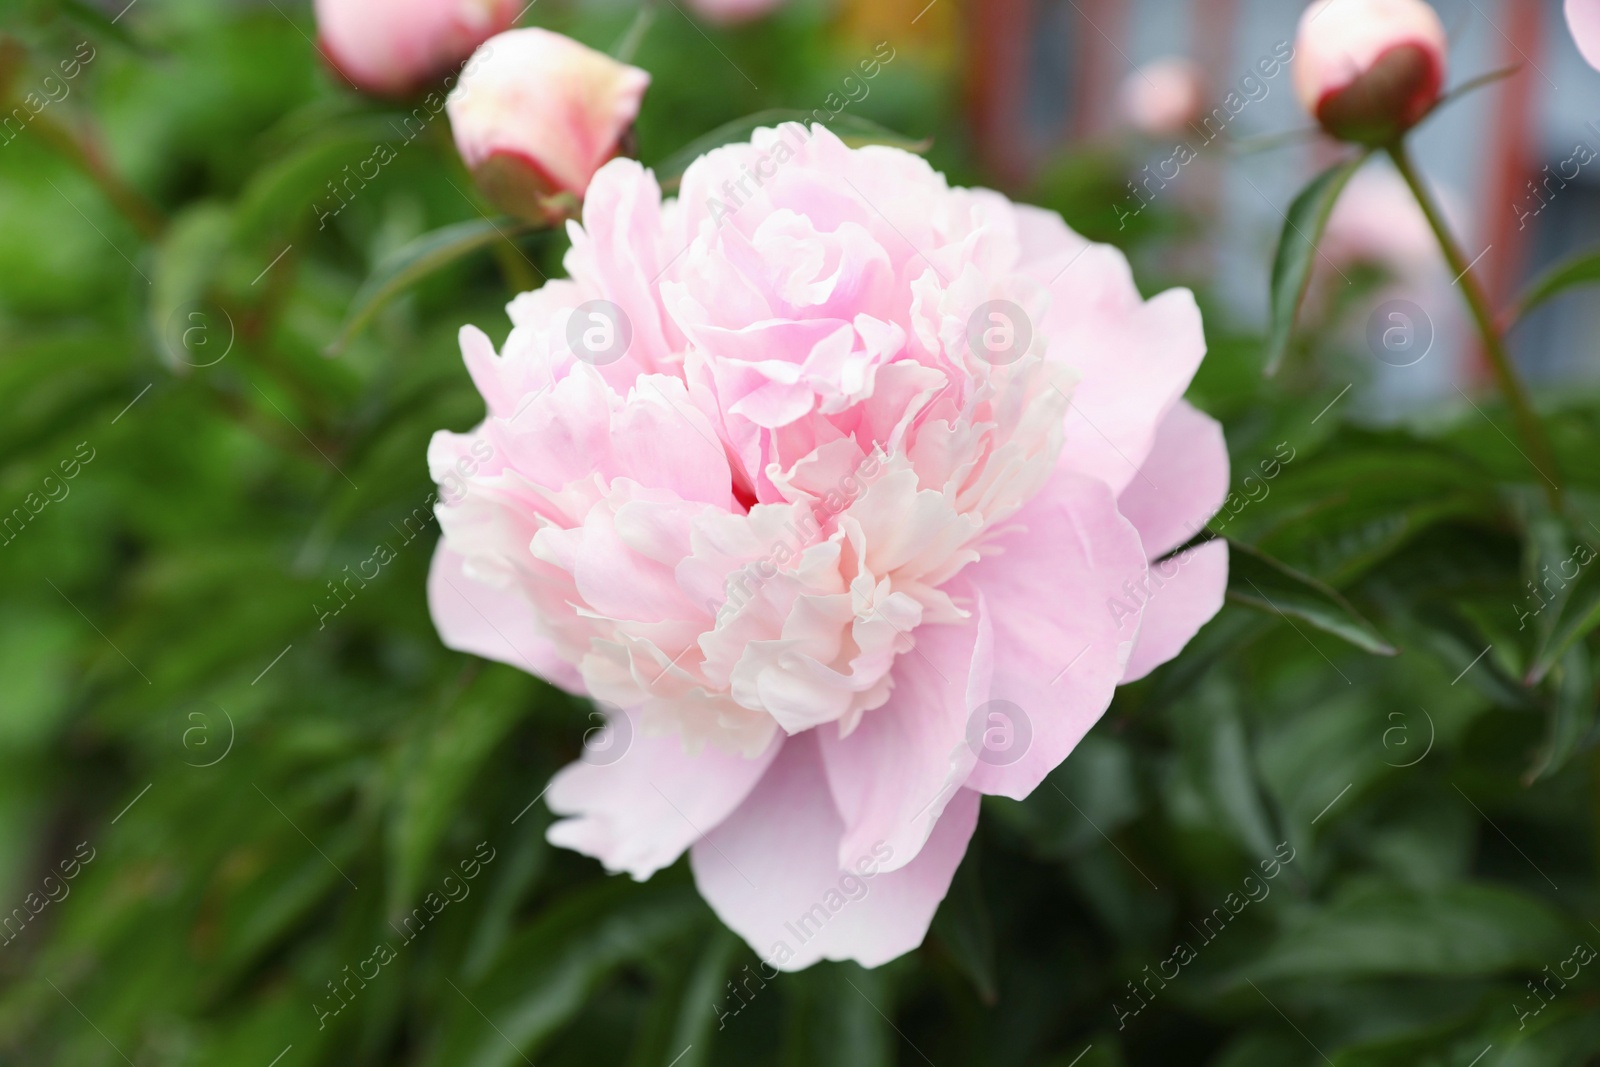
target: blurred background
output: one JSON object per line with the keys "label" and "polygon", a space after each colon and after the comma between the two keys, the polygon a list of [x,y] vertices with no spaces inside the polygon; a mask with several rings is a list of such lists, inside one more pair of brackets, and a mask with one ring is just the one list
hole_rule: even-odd
{"label": "blurred background", "polygon": [[[1283,0],[796,0],[735,26],[666,0],[633,61],[654,77],[636,128],[638,157],[667,175],[680,151],[722,124],[773,108],[872,122],[913,142],[956,184],[985,184],[1061,212],[1081,232],[1125,249],[1145,292],[1192,285],[1205,313],[1210,353],[1190,397],[1226,424],[1237,487],[1212,529],[1234,541],[1235,570],[1266,584],[1281,611],[1240,590],[1179,659],[1125,690],[1071,758],[1025,803],[993,798],[924,948],[876,970],[829,963],[771,981],[696,895],[683,861],[640,886],[545,842],[544,783],[580,752],[591,709],[529,676],[443,649],[427,614],[423,582],[436,537],[424,453],[433,430],[470,428],[484,413],[456,348],[464,322],[504,340],[510,296],[561,274],[562,232],[496,235],[434,269],[394,280],[394,259],[426,234],[492,215],[455,153],[443,113],[401,135],[418,104],[360,97],[322,62],[306,0],[2,0],[0,114],[0,1065],[887,1065],[1532,1067],[1599,1064],[1600,944],[1600,780],[1592,651],[1600,578],[1549,578],[1600,537],[1595,303],[1581,290],[1544,305],[1511,333],[1560,457],[1570,507],[1555,513],[1515,444],[1444,264],[1387,164],[1369,163],[1336,210],[1289,359],[1263,376],[1271,254],[1297,191],[1341,155],[1296,105],[1286,56],[1302,6]],[[1417,154],[1500,308],[1544,267],[1600,239],[1600,171],[1543,185],[1584,144],[1600,155],[1600,75],[1581,61],[1554,0],[1438,0],[1453,42],[1450,86],[1514,65],[1516,72],[1450,103],[1416,135]],[[537,0],[520,17],[605,50],[624,38],[637,4]],[[1397,300],[1428,343],[1396,353],[1370,340]],[[1199,94],[1176,112],[1143,99],[1177,58]],[[468,869],[477,872],[419,934],[398,923]],[[382,145],[392,157],[349,198],[333,190]],[[1245,876],[1279,860],[1267,895],[1234,912]],[[1151,978],[1184,939],[1200,950],[1176,978]],[[1175,178],[1142,184],[1182,143],[1194,150]],[[355,597],[333,599],[333,585],[376,566]],[[1199,930],[1224,905],[1233,915],[1220,935]]]}

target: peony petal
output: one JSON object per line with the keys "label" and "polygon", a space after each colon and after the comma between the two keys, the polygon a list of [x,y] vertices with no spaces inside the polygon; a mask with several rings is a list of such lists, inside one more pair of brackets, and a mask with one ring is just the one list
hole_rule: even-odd
{"label": "peony petal", "polygon": [[965,852],[977,820],[979,796],[969,790],[958,790],[916,860],[895,871],[882,868],[897,858],[886,842],[852,861],[848,870],[839,868],[838,843],[845,827],[834,807],[813,732],[792,737],[743,805],[691,849],[691,864],[699,890],[723,922],[741,936],[773,968],[796,971],[822,959],[853,960],[867,967],[879,966],[919,946]]}
{"label": "peony petal", "polygon": [[744,801],[784,744],[780,733],[759,757],[747,758],[707,747],[691,757],[678,736],[643,736],[636,716],[626,714],[626,738],[614,724],[612,736],[628,746],[620,758],[607,762],[585,760],[568,765],[556,774],[548,787],[547,802],[552,811],[570,817],[551,825],[546,836],[551,843],[597,858],[612,872],[625,871],[640,882],[672,863],[688,848],[717,826]]}
{"label": "peony petal", "polygon": [[433,620],[446,647],[517,667],[571,692],[585,695],[586,689],[576,668],[558,656],[554,643],[540,631],[533,607],[517,590],[498,588],[470,577],[464,570],[465,558],[453,551],[441,540],[433,558],[428,581],[428,601]]}
{"label": "peony petal", "polygon": [[1228,554],[1226,541],[1213,540],[1151,566],[1151,594],[1145,604],[1137,643],[1123,679],[1124,683],[1136,681],[1176,656],[1205,623],[1220,610],[1225,595],[1228,575]]}
{"label": "peony petal", "polygon": [[1042,332],[1051,339],[1051,349],[1080,375],[1066,419],[1067,435],[1062,461],[1072,469],[1098,478],[1118,493],[1133,480],[1152,447],[1157,427],[1186,390],[1207,349],[1200,314],[1189,290],[1169,290],[1146,302],[1140,297],[1123,254],[1110,246],[1093,245],[1056,267],[1053,261],[1029,266],[1029,272],[1050,284],[1052,300]]}
{"label": "peony petal", "polygon": [[1229,459],[1220,424],[1181,399],[1163,420],[1150,453],[1140,471],[1143,476],[1133,479],[1118,497],[1118,508],[1139,530],[1148,558],[1156,559],[1191,539],[1221,507],[1229,488]]}
{"label": "peony petal", "polygon": [[1584,59],[1593,67],[1600,68],[1600,0],[1565,0],[1565,13],[1570,30]]}
{"label": "peony petal", "polygon": [[893,850],[893,858],[883,863],[883,870],[895,870],[911,862],[919,853],[948,802],[968,776],[975,762],[975,752],[967,743],[967,724],[971,710],[987,700],[992,654],[992,628],[985,612],[963,626],[929,625],[915,629],[916,650],[899,658],[893,672],[894,688],[887,704],[866,712],[858,727],[845,738],[833,727],[818,728],[821,752],[831,792],[846,827],[838,848],[838,863],[847,866],[881,840]]}
{"label": "peony petal", "polygon": [[1013,532],[995,543],[1002,550],[969,567],[957,580],[981,591],[994,624],[993,678],[983,719],[998,714],[1009,722],[1013,732],[1005,748],[981,757],[966,785],[985,793],[1024,799],[1071,751],[1108,706],[1131,653],[1139,621],[1137,590],[1146,579],[1146,558],[1136,530],[1118,511],[1104,483],[1060,468],[1042,492],[1013,519]]}

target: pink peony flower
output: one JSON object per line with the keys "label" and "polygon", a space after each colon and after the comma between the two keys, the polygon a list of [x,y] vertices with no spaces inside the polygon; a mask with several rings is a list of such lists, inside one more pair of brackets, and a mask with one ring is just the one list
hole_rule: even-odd
{"label": "pink peony flower", "polygon": [[1133,128],[1150,137],[1165,137],[1181,133],[1199,116],[1204,96],[1204,79],[1199,66],[1186,58],[1168,57],[1152,62],[1129,75],[1122,84],[1119,95],[1120,107],[1125,121]]}
{"label": "pink peony flower", "polygon": [[1593,67],[1600,68],[1600,0],[1565,0],[1565,15],[1571,32],[1584,59]]}
{"label": "pink peony flower", "polygon": [[1293,82],[1302,105],[1330,134],[1343,140],[1384,145],[1412,127],[1436,104],[1445,79],[1448,40],[1435,10],[1422,0],[1318,0],[1306,9],[1299,24]]}
{"label": "pink peony flower", "polygon": [[776,967],[795,970],[825,957],[878,965],[919,945],[963,855],[984,794],[1026,798],[1105,711],[1114,689],[1170,659],[1221,606],[1228,564],[1224,542],[1151,566],[1188,540],[1225,498],[1229,464],[1219,426],[1181,398],[1205,351],[1199,311],[1186,290],[1142,300],[1122,254],[1073,234],[1058,216],[985,190],[953,189],[918,156],[881,146],[851,150],[823,127],[788,124],[703,156],[684,175],[679,199],[663,201],[653,175],[631,160],[611,161],[594,178],[566,263],[570,276],[513,300],[513,330],[500,355],[476,327],[462,329],[464,358],[489,414],[470,434],[437,433],[428,453],[434,479],[453,484],[428,593],[445,644],[520,667],[608,705],[619,743],[561,771],[550,785],[551,839],[642,880],[688,851],[698,887],[718,915]]}
{"label": "pink peony flower", "polygon": [[581,199],[595,171],[616,154],[635,121],[650,75],[561,35],[536,27],[505,32],[486,43],[470,64],[446,102],[457,148],[482,189],[497,205],[516,215],[541,218],[543,199],[563,191]]}
{"label": "pink peony flower", "polygon": [[513,25],[521,6],[512,0],[314,0],[320,49],[337,70],[361,90],[382,95],[402,95],[415,91],[467,58],[485,40]]}
{"label": "pink peony flower", "polygon": [[1364,264],[1379,267],[1398,278],[1413,279],[1442,262],[1436,238],[1408,186],[1393,168],[1369,165],[1352,177],[1331,212],[1319,251],[1333,263],[1342,266]]}

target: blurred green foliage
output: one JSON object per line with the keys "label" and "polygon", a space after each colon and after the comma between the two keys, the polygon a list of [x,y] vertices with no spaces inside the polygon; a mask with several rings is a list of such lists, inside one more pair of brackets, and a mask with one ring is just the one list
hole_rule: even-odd
{"label": "blurred green foliage", "polygon": [[[443,650],[426,615],[428,436],[482,417],[454,341],[466,321],[504,338],[509,294],[559,272],[561,233],[496,240],[390,300],[337,360],[323,355],[369,272],[419,234],[484,217],[439,117],[322,229],[328,184],[390,137],[404,110],[354,97],[320,67],[307,4],[144,0],[115,22],[74,0],[10,5],[0,85],[15,101],[86,43],[94,56],[29,126],[0,147],[0,516],[23,515],[0,539],[0,913],[15,915],[0,950],[0,1063],[82,1065],[835,1065],[937,1064],[1497,1067],[1600,1064],[1600,966],[1552,981],[1581,942],[1598,945],[1594,628],[1600,568],[1545,591],[1535,616],[1528,586],[1600,536],[1600,403],[1571,393],[1545,409],[1569,488],[1567,513],[1552,515],[1492,402],[1411,429],[1356,426],[1341,390],[1357,373],[1326,331],[1310,331],[1275,381],[1262,379],[1263,339],[1211,299],[1206,270],[1164,250],[1205,240],[1204,220],[1170,209],[1128,235],[1146,288],[1198,280],[1213,349],[1191,396],[1227,424],[1238,493],[1212,527],[1269,556],[1180,659],[1124,692],[1075,754],[1024,804],[993,798],[925,947],[875,972],[833,963],[756,984],[754,956],[699,901],[683,863],[639,886],[544,842],[543,784],[579,751],[589,709],[535,679]],[[817,107],[858,57],[820,10],[803,3],[758,26],[718,32],[666,8],[637,60],[655,75],[637,135],[642,159],[657,163],[718,124],[767,107]],[[906,48],[859,113],[933,145],[932,159],[962,182],[983,175],[955,119],[960,87]],[[1102,238],[1122,184],[1117,153],[1103,147],[1063,162],[1031,196]],[[543,0],[534,18],[603,48],[621,36],[629,17]],[[384,545],[396,556],[337,616],[320,619],[329,586]],[[417,932],[404,919],[485,855],[468,887]],[[1248,877],[1287,855],[1263,897],[1235,910]]]}

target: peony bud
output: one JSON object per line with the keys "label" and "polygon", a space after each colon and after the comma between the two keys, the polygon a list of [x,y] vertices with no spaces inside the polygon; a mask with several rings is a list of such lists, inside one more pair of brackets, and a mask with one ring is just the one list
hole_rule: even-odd
{"label": "peony bud", "polygon": [[1199,116],[1203,99],[1203,77],[1197,64],[1185,58],[1169,57],[1154,61],[1127,76],[1119,92],[1119,104],[1124,119],[1131,127],[1150,137],[1165,137],[1180,133]]}
{"label": "peony bud", "polygon": [[767,14],[781,6],[784,0],[686,0],[690,9],[707,21],[721,25],[731,25],[754,20]]}
{"label": "peony bud", "polygon": [[1294,84],[1302,104],[1327,132],[1342,140],[1372,145],[1388,144],[1417,123],[1436,103],[1445,78],[1447,41],[1443,26],[1434,10],[1421,0],[1317,0],[1302,15],[1297,37]]}
{"label": "peony bud", "polygon": [[581,199],[596,169],[615,156],[637,115],[650,75],[558,34],[533,27],[506,32],[486,42],[467,67],[446,104],[458,149],[480,187],[498,207],[523,218],[542,219],[544,199],[565,192]]}
{"label": "peony bud", "polygon": [[1565,15],[1571,32],[1584,59],[1593,67],[1600,68],[1600,0],[1565,0]]}
{"label": "peony bud", "polygon": [[485,40],[513,25],[520,9],[517,0],[314,0],[320,49],[337,71],[360,89],[374,94],[400,96],[417,90],[464,60]]}

